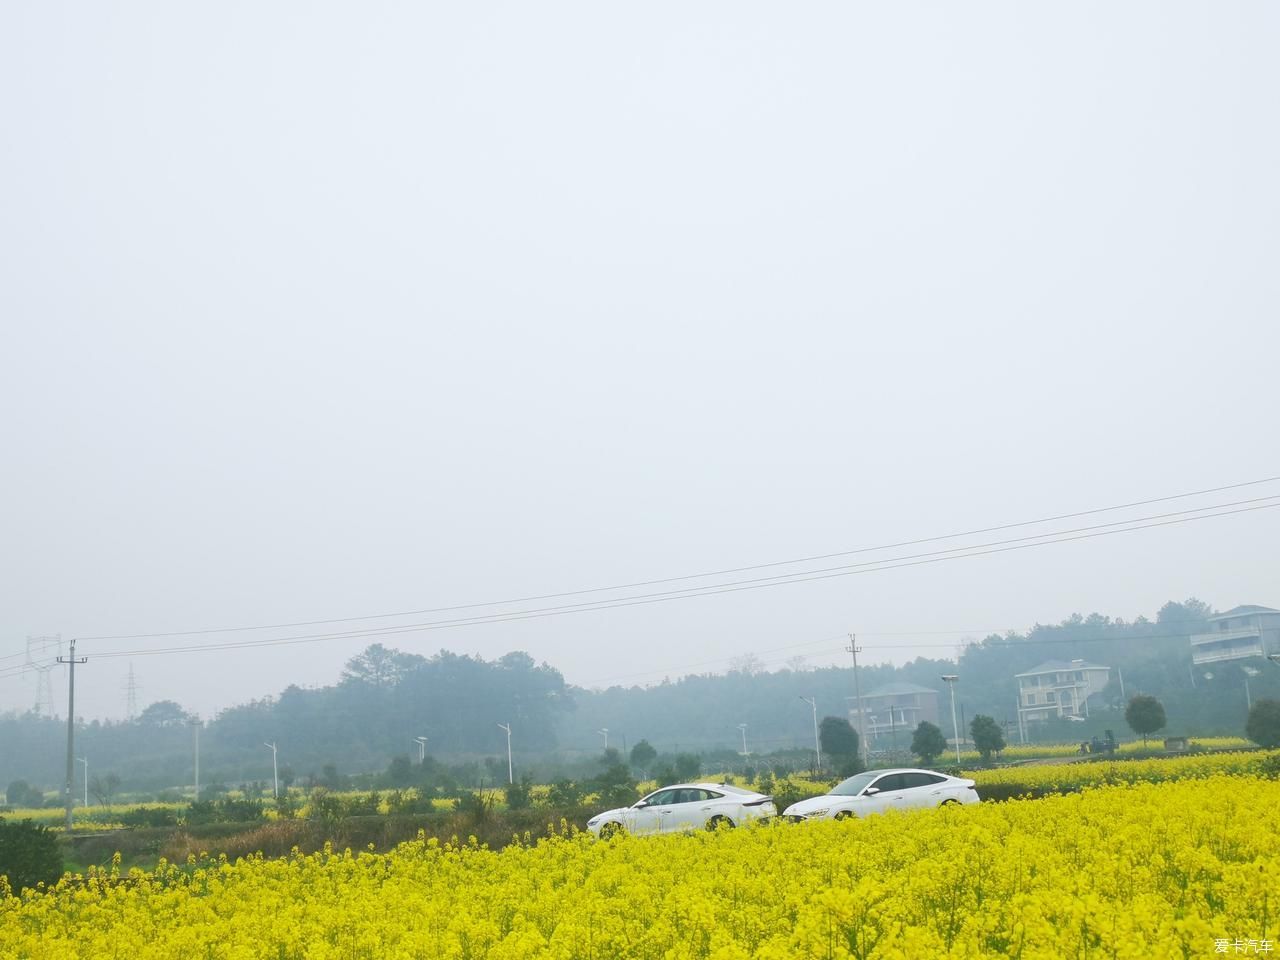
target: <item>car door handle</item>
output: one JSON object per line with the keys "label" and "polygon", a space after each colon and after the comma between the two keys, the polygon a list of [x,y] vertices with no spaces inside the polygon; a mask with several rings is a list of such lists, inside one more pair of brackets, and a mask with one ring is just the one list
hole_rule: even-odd
{"label": "car door handle", "polygon": [[700,809],[703,811],[709,811],[713,809],[711,806],[705,806]]}

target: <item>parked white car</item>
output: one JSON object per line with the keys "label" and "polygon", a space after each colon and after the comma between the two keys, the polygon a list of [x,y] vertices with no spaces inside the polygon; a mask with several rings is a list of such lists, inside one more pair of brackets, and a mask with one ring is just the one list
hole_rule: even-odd
{"label": "parked white car", "polygon": [[794,821],[825,819],[842,819],[851,816],[863,816],[892,809],[907,809],[955,804],[975,804],[980,802],[973,780],[954,777],[923,769],[893,769],[864,772],[849,778],[836,786],[827,795],[798,802],[785,809],[784,816]]}
{"label": "parked white car", "polygon": [[638,834],[678,832],[703,828],[714,829],[722,825],[731,827],[776,816],[776,808],[772,797],[726,784],[694,783],[667,786],[650,793],[631,806],[606,811],[590,819],[587,826],[594,835],[605,838],[619,832]]}

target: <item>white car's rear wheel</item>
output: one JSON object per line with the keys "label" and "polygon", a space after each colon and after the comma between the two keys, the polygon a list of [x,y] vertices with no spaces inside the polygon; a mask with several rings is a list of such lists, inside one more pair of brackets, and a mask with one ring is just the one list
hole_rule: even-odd
{"label": "white car's rear wheel", "polygon": [[735,826],[732,820],[725,816],[721,815],[716,815],[706,822],[707,829],[713,831],[723,827],[727,829]]}

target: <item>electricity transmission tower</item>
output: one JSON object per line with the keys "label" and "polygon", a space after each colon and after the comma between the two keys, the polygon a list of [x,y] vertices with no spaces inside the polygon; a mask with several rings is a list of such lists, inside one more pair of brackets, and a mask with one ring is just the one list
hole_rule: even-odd
{"label": "electricity transmission tower", "polygon": [[[53,716],[52,686],[50,672],[61,657],[61,634],[26,638],[26,653],[25,666],[36,673],[36,691],[33,712],[38,716]],[[49,646],[55,647],[51,660]]]}
{"label": "electricity transmission tower", "polygon": [[137,719],[137,702],[138,688],[135,677],[133,665],[130,662],[128,675],[125,687],[126,695],[126,721],[131,722]]}

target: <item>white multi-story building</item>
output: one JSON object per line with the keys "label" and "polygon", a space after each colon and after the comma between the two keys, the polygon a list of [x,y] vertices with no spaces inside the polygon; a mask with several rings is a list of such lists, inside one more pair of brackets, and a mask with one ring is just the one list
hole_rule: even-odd
{"label": "white multi-story building", "polygon": [[1193,663],[1197,665],[1226,661],[1266,657],[1273,654],[1280,654],[1280,610],[1258,605],[1243,605],[1209,618],[1210,631],[1193,635],[1190,639]]}
{"label": "white multi-story building", "polygon": [[1089,663],[1079,659],[1070,661],[1049,660],[1029,671],[1016,675],[1019,687],[1019,719],[1024,723],[1067,717],[1087,717],[1089,713],[1089,698],[1101,692],[1109,681],[1110,667]]}

